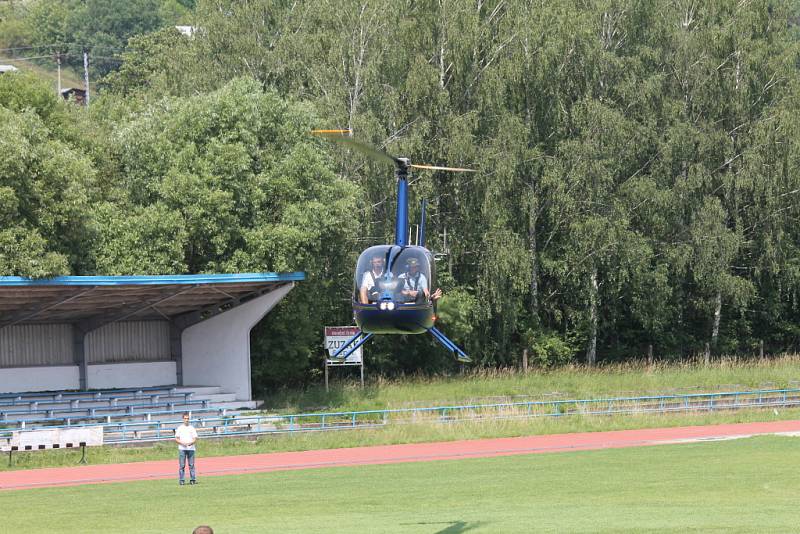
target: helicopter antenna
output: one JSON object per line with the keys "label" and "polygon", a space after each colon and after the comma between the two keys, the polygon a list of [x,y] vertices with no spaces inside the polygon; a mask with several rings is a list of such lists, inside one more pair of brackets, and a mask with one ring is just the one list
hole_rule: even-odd
{"label": "helicopter antenna", "polygon": [[418,229],[418,245],[424,247],[425,245],[425,232],[426,214],[426,210],[427,202],[424,198],[421,202],[421,208],[420,223]]}

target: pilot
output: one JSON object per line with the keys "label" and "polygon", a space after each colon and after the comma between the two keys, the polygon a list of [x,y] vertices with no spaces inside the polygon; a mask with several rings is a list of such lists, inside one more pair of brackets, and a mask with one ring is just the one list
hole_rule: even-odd
{"label": "pilot", "polygon": [[401,281],[401,297],[404,302],[426,302],[430,297],[428,282],[424,274],[420,270],[419,260],[416,258],[409,258],[407,262],[407,271],[398,277]]}
{"label": "pilot", "polygon": [[[379,296],[377,282],[384,275],[384,269],[385,261],[382,255],[378,254],[371,258],[371,269],[363,274],[360,286],[359,296],[361,304],[366,304],[377,301]],[[391,272],[387,275],[391,276]]]}

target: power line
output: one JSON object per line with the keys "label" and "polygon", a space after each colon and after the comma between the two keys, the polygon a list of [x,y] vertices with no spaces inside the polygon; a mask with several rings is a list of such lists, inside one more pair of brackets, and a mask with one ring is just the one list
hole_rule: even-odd
{"label": "power line", "polygon": [[84,48],[108,50],[115,52],[123,52],[127,49],[106,45],[102,45],[88,46],[83,43],[74,42],[70,43],[58,43],[39,45],[35,45],[19,47],[4,48],[0,48],[0,52],[19,50],[26,50],[56,47],[69,47],[82,50]]}
{"label": "power line", "polygon": [[39,45],[27,46],[18,47],[4,48],[0,48],[0,51],[26,50],[40,48],[44,48],[58,46],[62,45],[62,43],[56,43],[54,44]]}
{"label": "power line", "polygon": [[[53,55],[47,55],[45,56],[38,56],[7,58],[2,58],[2,61],[14,62],[18,62],[31,60],[36,59],[53,59]],[[109,60],[114,61],[122,62],[125,60],[119,57],[105,56],[90,55],[90,58],[95,59]]]}
{"label": "power line", "polygon": [[31,60],[36,59],[41,59],[45,58],[52,59],[52,55],[48,55],[46,56],[35,56],[19,58],[3,58],[2,61],[14,62],[18,62]]}

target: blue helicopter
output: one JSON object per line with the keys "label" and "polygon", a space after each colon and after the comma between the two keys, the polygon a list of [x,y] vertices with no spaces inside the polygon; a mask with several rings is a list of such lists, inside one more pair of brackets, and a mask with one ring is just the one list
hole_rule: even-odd
{"label": "blue helicopter", "polygon": [[458,172],[476,172],[471,169],[412,164],[408,158],[395,157],[367,144],[354,140],[350,130],[313,130],[312,134],[345,144],[379,161],[394,164],[397,181],[397,201],[394,244],[373,246],[363,251],[358,259],[355,272],[352,305],[355,319],[359,332],[342,345],[333,355],[333,359],[344,360],[376,334],[419,334],[428,332],[461,362],[471,362],[468,355],[434,326],[436,319],[436,302],[441,294],[440,290],[432,290],[435,285],[436,275],[433,255],[425,246],[425,200],[422,205],[417,245],[410,245],[408,233],[408,185],[412,168]]}

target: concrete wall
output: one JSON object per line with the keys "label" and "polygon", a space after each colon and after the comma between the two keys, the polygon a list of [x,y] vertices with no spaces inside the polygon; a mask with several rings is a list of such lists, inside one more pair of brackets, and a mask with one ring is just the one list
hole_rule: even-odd
{"label": "concrete wall", "polygon": [[250,330],[294,287],[293,283],[249,301],[228,311],[205,320],[184,330],[182,334],[182,360],[183,384],[189,386],[209,385],[220,386],[227,392],[236,393],[236,400],[251,400],[250,365]]}
{"label": "concrete wall", "polygon": [[90,364],[87,368],[87,389],[101,389],[160,386],[176,384],[176,361],[164,361],[163,362],[131,363],[101,364]]}
{"label": "concrete wall", "polygon": [[0,393],[15,392],[25,392],[79,389],[80,380],[78,366],[73,365],[69,366],[52,366],[9,368],[0,369]]}
{"label": "concrete wall", "polygon": [[[173,360],[163,362],[129,363],[89,365],[87,369],[87,388],[94,389],[159,386],[176,384],[176,364]],[[0,393],[66,390],[79,390],[79,366],[72,366],[49,366],[10,368],[0,369]]]}

